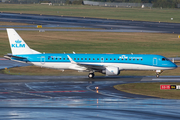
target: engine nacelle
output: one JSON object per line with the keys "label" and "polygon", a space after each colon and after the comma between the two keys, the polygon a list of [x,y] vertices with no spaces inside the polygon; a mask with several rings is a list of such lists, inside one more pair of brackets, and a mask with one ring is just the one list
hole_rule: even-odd
{"label": "engine nacelle", "polygon": [[119,75],[120,73],[120,71],[118,67],[106,67],[106,69],[102,71],[102,73],[107,75],[108,76]]}

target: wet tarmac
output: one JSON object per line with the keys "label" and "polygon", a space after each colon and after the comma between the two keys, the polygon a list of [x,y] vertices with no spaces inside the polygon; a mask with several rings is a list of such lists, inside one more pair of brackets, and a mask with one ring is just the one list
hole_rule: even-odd
{"label": "wet tarmac", "polygon": [[[51,119],[99,119],[133,119],[137,120],[142,119],[180,119],[180,100],[170,100],[130,94],[118,91],[113,88],[114,85],[135,82],[140,82],[140,79],[128,78],[129,80],[120,77],[113,80],[108,80],[107,78],[104,82],[103,78],[99,78],[93,82],[86,79],[78,78],[74,80],[66,79],[52,80],[50,79],[47,81],[22,80],[22,82],[14,80],[7,80],[1,83],[0,84],[0,118],[3,119],[44,119],[42,118]],[[99,86],[98,90],[94,89]]]}
{"label": "wet tarmac", "polygon": [[[28,14],[4,13],[0,13],[0,21],[11,22],[15,22],[33,24],[43,25],[43,27],[72,27],[87,28],[85,29],[45,29],[45,31],[85,31],[104,32],[147,32],[166,33],[180,33],[179,28],[180,30],[180,24],[178,23],[173,23],[155,22],[134,21],[128,20],[114,20],[106,19],[90,18],[76,17],[60,16],[42,15]],[[1,27],[5,27],[0,29],[0,30],[4,30],[4,28],[11,27],[22,27],[24,26],[0,26]],[[31,30],[41,30],[39,29],[25,28]],[[37,27],[34,25],[30,25],[29,27]],[[98,30],[96,29],[87,29],[90,28],[98,28]],[[29,26],[25,25],[24,28]],[[25,29],[21,29],[21,30],[25,30]]]}
{"label": "wet tarmac", "polygon": [[[121,119],[126,120],[132,119],[134,120],[155,119],[160,120],[162,119],[167,120],[171,119],[178,120],[180,119],[180,100],[175,100],[163,99],[147,96],[130,94],[116,90],[113,86],[119,84],[131,83],[138,82],[148,82],[171,81],[180,81],[180,76],[168,76],[157,78],[153,76],[128,76],[106,77],[97,77],[93,79],[90,79],[85,76],[32,76],[10,75],[0,74],[0,119],[5,119],[9,120],[16,119],[46,119],[50,120],[59,119],[72,119],[76,120],[83,119],[91,120],[92,119],[99,120],[103,119],[112,120],[117,120]],[[0,60],[1,65],[6,60]],[[11,64],[9,60],[5,64]]]}

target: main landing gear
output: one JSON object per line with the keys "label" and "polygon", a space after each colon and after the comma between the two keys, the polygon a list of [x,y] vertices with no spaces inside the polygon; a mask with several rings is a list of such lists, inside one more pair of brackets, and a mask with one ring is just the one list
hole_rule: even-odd
{"label": "main landing gear", "polygon": [[94,78],[94,73],[89,73],[88,77],[90,78]]}

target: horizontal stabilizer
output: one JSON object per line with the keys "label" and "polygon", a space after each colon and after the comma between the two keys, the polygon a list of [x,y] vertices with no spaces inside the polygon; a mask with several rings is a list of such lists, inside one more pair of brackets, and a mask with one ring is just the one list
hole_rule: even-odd
{"label": "horizontal stabilizer", "polygon": [[28,59],[24,57],[22,57],[11,55],[5,55],[4,57],[8,59],[13,59],[11,58],[20,59]]}

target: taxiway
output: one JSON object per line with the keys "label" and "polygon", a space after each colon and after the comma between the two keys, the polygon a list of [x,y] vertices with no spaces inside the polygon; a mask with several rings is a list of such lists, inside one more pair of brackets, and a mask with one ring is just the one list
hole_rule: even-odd
{"label": "taxiway", "polygon": [[[45,15],[29,14],[7,13],[0,13],[0,21],[11,22],[15,22],[33,24],[43,25],[43,27],[70,27],[87,28],[85,29],[44,29],[43,30],[48,31],[85,31],[104,32],[145,32],[164,33],[180,33],[179,28],[180,30],[180,25],[179,23],[151,22],[140,21],[122,20],[105,19],[91,18],[76,17],[62,16]],[[27,28],[22,28],[23,26],[21,25],[21,28],[20,28],[15,30],[41,30],[43,29],[39,29]],[[20,27],[20,26],[14,26],[2,25],[0,30],[3,30],[8,27]],[[24,27],[38,27],[35,25],[25,25]],[[87,29],[89,28],[96,28],[94,29]]]}

